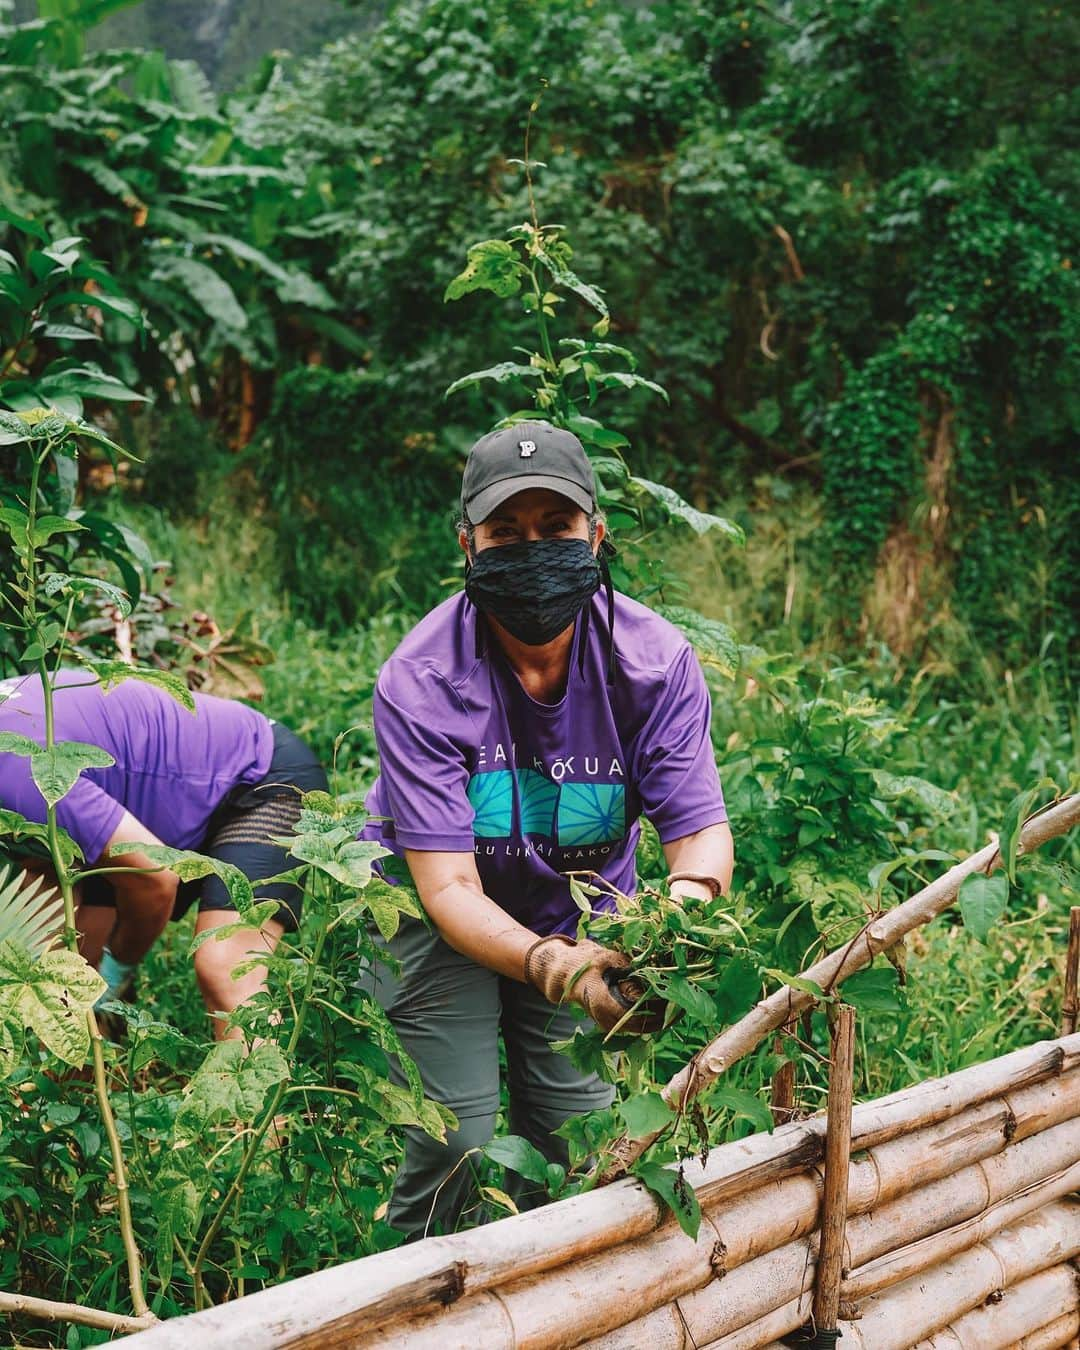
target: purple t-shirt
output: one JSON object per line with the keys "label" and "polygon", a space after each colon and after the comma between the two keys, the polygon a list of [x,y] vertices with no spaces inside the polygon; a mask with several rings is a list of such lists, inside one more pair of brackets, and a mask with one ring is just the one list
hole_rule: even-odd
{"label": "purple t-shirt", "polygon": [[373,717],[382,770],[365,804],[373,817],[363,832],[394,850],[473,852],[485,893],[519,921],[541,934],[574,932],[579,916],[564,873],[594,871],[624,893],[633,890],[639,815],[646,814],[666,843],[727,819],[710,736],[710,699],[697,658],[680,631],[654,612],[621,594],[616,596],[614,684],[607,684],[607,618],[605,597],[594,596],[583,676],[578,664],[579,623],[565,696],[553,706],[533,701],[490,640],[477,657],[475,608],[459,593],[433,610],[409,634],[384,666],[377,681]]}
{"label": "purple t-shirt", "polygon": [[[126,680],[106,695],[85,671],[61,671],[54,696],[54,738],[89,743],[105,749],[116,762],[112,767],[86,769],[57,807],[58,822],[79,845],[87,862],[97,861],[126,809],[166,845],[185,849],[200,843],[214,809],[234,786],[260,781],[268,772],[273,751],[273,730],[267,717],[241,704],[197,693],[195,716],[164,691],[137,680]],[[45,745],[43,689],[36,675],[0,681],[0,730],[18,733]],[[46,820],[45,802],[31,778],[29,758],[0,753],[0,805],[39,823]]]}

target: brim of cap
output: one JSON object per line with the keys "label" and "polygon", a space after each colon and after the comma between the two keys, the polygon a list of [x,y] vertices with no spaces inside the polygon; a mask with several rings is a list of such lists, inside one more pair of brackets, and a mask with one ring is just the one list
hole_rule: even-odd
{"label": "brim of cap", "polygon": [[489,485],[463,504],[469,520],[472,524],[480,524],[511,497],[524,490],[536,488],[548,489],[567,498],[588,514],[595,510],[595,501],[589,492],[579,484],[557,476],[530,473],[504,479]]}

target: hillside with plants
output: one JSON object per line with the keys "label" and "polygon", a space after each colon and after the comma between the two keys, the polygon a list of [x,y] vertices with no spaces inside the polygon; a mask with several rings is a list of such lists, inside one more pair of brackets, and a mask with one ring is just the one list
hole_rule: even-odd
{"label": "hillside with plants", "polygon": [[[306,737],[332,771],[332,797],[309,803],[297,835],[309,916],[292,952],[270,961],[271,1002],[250,1011],[251,1056],[212,1043],[187,960],[190,926],[173,926],[151,952],[120,1041],[60,1034],[59,990],[69,976],[84,1011],[101,988],[18,923],[14,873],[0,873],[0,1291],[165,1318],[394,1244],[384,1211],[405,1124],[442,1135],[446,1113],[386,1076],[395,1030],[355,985],[357,963],[415,901],[375,879],[354,838],[378,763],[370,718],[378,669],[416,620],[463,583],[454,522],[465,450],[497,421],[540,414],[577,432],[592,457],[613,542],[615,586],[677,622],[698,649],[713,696],[713,738],[736,839],[735,895],[718,910],[672,917],[656,835],[642,836],[649,925],[610,936],[667,972],[653,992],[678,1012],[646,1051],[618,1051],[583,1029],[568,1052],[620,1083],[620,1102],[573,1127],[571,1173],[538,1178],[559,1195],[587,1183],[591,1154],[656,1114],[656,1088],[721,1026],[998,831],[1007,853],[1026,814],[1076,785],[1080,238],[1076,13],[1064,6],[857,0],[742,3],[413,0],[303,12],[272,6],[219,4],[194,46],[176,46],[189,7],[115,0],[0,4],[0,679],[76,660],[108,683],[136,665],[182,700],[190,689],[250,700]],[[1055,1033],[1077,845],[1064,839],[962,896],[960,908],[851,981],[860,1014],[856,1091],[867,1098]],[[807,1110],[824,1092],[825,1003],[788,1042],[762,1047],[657,1144],[641,1170],[770,1123],[769,1084],[788,1061]],[[534,1164],[505,1138],[475,1161],[483,1198],[472,1219],[507,1212],[504,1169]],[[19,1345],[95,1345],[110,1331],[15,1313]],[[69,903],[80,861],[39,831]],[[0,846],[16,857],[32,831],[0,811]],[[25,1002],[36,979],[46,1013]],[[701,957],[688,975],[679,944]]]}

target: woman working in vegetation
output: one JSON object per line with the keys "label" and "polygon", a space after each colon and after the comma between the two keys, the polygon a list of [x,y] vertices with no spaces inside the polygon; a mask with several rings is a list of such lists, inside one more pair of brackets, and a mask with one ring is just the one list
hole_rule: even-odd
{"label": "woman working in vegetation", "polygon": [[437,607],[407,637],[380,673],[374,715],[382,772],[369,797],[369,835],[403,854],[435,932],[414,920],[388,946],[401,965],[398,978],[381,968],[367,977],[418,1066],[428,1095],[452,1109],[460,1122],[447,1147],[411,1130],[388,1214],[391,1223],[413,1237],[434,1225],[452,1228],[467,1198],[469,1174],[460,1159],[492,1136],[499,1103],[498,1035],[503,1034],[508,1062],[511,1126],[553,1161],[566,1162],[566,1147],[552,1132],[573,1114],[610,1104],[612,1089],[550,1049],[550,1042],[573,1035],[574,1017],[564,1005],[576,1002],[604,1028],[640,1033],[648,1019],[628,1014],[627,991],[606,981],[627,959],[589,940],[573,941],[580,916],[566,874],[595,873],[604,887],[633,891],[639,814],[646,814],[661,834],[673,895],[713,895],[729,886],[733,846],[710,739],[710,701],[698,661],[682,634],[652,611],[611,590],[602,556],[605,527],[597,512],[594,474],[578,438],[544,422],[527,422],[486,435],[471,449],[464,473],[460,541],[468,559],[465,591]]}
{"label": "woman working in vegetation", "polygon": [[[179,919],[197,902],[197,933],[238,921],[239,916],[225,883],[216,874],[186,884],[139,849],[117,852],[121,845],[165,845],[195,849],[238,868],[256,887],[257,898],[279,900],[280,907],[254,940],[250,929],[200,945],[193,957],[198,984],[218,1037],[227,1034],[227,1015],[264,987],[265,971],[259,966],[234,979],[233,972],[261,941],[271,951],[283,932],[297,929],[300,893],[288,884],[256,885],[289,867],[285,850],[271,839],[289,832],[299,816],[301,792],[327,787],[325,773],[307,746],[288,729],[243,704],[197,694],[194,716],[165,692],[144,682],[126,681],[108,695],[82,672],[68,671],[56,677],[54,723],[57,740],[89,743],[107,750],[108,765],[84,770],[57,808],[58,823],[70,834],[90,867],[111,868],[109,874],[89,877],[80,885],[76,917],[82,955],[98,969],[109,986],[102,1000],[127,993],[138,965],[170,919]],[[36,675],[0,682],[0,730],[45,743],[42,686]],[[33,778],[28,757],[0,753],[0,805],[44,824],[46,804]]]}

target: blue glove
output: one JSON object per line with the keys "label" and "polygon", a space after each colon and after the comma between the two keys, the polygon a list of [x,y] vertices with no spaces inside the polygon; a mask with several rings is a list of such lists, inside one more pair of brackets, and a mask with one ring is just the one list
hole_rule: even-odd
{"label": "blue glove", "polygon": [[106,981],[107,987],[94,1004],[94,1008],[98,1009],[104,1002],[116,998],[131,980],[137,967],[137,963],[129,964],[116,959],[107,945],[103,950],[98,969],[101,976]]}

